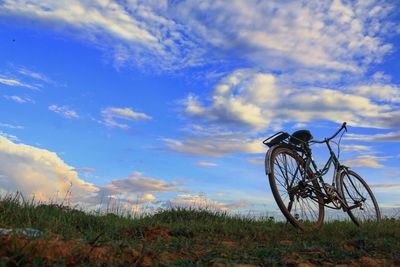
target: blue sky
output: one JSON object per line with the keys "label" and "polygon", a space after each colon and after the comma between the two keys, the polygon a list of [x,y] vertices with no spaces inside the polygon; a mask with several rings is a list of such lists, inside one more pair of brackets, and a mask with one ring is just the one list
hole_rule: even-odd
{"label": "blue sky", "polygon": [[[346,120],[350,126],[343,141],[341,159],[361,173],[372,187],[382,208],[400,208],[400,164],[400,108],[400,50],[399,3],[395,1],[189,1],[111,1],[107,0],[77,1],[54,1],[0,0],[0,187],[3,193],[19,190],[25,195],[35,195],[38,199],[61,198],[71,185],[71,201],[90,206],[97,205],[109,198],[117,200],[130,210],[136,211],[171,205],[206,205],[234,212],[274,213],[276,209],[264,171],[263,160],[266,150],[260,141],[279,130],[291,132],[303,128],[310,129],[317,140],[329,136]],[[320,163],[327,153],[322,147],[315,150]]]}

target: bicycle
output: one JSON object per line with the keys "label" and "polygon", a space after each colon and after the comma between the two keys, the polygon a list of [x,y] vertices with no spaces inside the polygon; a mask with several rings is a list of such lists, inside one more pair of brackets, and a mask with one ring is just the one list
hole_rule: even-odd
{"label": "bicycle", "polygon": [[[278,132],[262,142],[269,147],[265,160],[266,171],[274,198],[287,221],[300,230],[320,228],[324,219],[325,207],[347,212],[352,221],[358,226],[368,221],[379,223],[381,219],[380,211],[376,199],[368,185],[361,176],[339,162],[340,144],[343,135],[347,130],[345,121],[333,136],[320,141],[314,140],[309,130],[298,130],[291,135],[286,132]],[[330,156],[322,169],[318,169],[317,165],[312,157],[311,144],[326,144],[329,151]],[[329,171],[333,164],[334,171],[331,183],[326,183],[323,178]],[[338,155],[335,154],[331,146],[331,142],[336,143],[338,147]],[[338,143],[331,141],[342,132]]]}

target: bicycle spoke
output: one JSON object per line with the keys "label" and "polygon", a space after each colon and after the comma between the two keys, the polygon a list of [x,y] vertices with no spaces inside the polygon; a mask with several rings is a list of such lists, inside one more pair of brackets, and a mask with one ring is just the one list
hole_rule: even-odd
{"label": "bicycle spoke", "polygon": [[305,173],[302,160],[297,154],[297,153],[287,148],[281,148],[279,152],[273,155],[270,163],[272,175],[269,177],[272,190],[281,210],[284,214],[290,223],[302,229],[305,227],[304,223],[306,223],[307,227],[314,226],[318,228],[321,224],[323,219],[323,201],[321,195],[315,192],[313,184],[317,183],[316,180],[312,181],[304,178]]}
{"label": "bicycle spoke", "polygon": [[375,221],[379,220],[380,216],[379,209],[376,202],[373,198],[373,196],[365,182],[355,174],[350,172],[345,174],[342,179],[342,189],[345,200],[350,209],[348,212],[351,218],[358,224],[363,223],[367,221]]}
{"label": "bicycle spoke", "polygon": [[301,177],[299,177],[300,172],[300,168],[296,161],[292,157],[285,154],[281,154],[276,157],[275,165],[276,167],[276,176],[278,176],[276,180],[283,189],[277,190],[280,192],[283,201],[291,212],[293,216],[299,215],[303,221],[314,221],[317,219],[318,209],[315,212],[315,207],[312,207],[313,201],[310,203],[309,199],[305,199],[301,196],[299,199],[289,200],[289,195],[286,191],[292,188],[296,180],[301,182]]}
{"label": "bicycle spoke", "polygon": [[[319,228],[323,222],[324,216],[324,207],[339,208],[342,206],[344,211],[346,211],[354,222],[359,225],[367,221],[380,221],[381,214],[375,198],[367,183],[356,173],[352,170],[342,166],[334,155],[329,142],[337,136],[344,129],[346,129],[346,122],[342,126],[332,137],[320,141],[308,142],[312,136],[309,131],[305,130],[296,132],[291,136],[286,133],[280,132],[270,138],[277,142],[273,147],[271,142],[266,144],[270,146],[266,165],[268,168],[268,177],[273,195],[280,209],[289,222],[294,226],[303,230],[310,227]],[[313,172],[311,168],[313,167],[317,168],[311,156],[311,148],[309,145],[315,143],[326,143],[331,154],[331,156],[320,173],[319,171]],[[322,186],[321,188],[321,183],[325,183],[322,178],[329,170],[333,164],[337,169],[339,163],[340,167],[338,181],[332,196],[329,188]],[[298,144],[296,137],[307,142]],[[289,140],[281,141],[277,138],[286,138],[290,136]],[[341,134],[338,144],[339,146],[342,135]],[[328,204],[332,202],[334,207]]]}

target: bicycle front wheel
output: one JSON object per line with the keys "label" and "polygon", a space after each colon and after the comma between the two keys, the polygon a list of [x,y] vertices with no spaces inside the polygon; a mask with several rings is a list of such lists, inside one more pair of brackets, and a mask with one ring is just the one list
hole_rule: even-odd
{"label": "bicycle front wheel", "polygon": [[289,222],[298,229],[305,230],[311,228],[319,228],[322,224],[324,217],[324,204],[322,195],[320,193],[320,188],[319,183],[315,180],[309,180],[313,176],[310,169],[305,172],[303,160],[294,150],[282,146],[274,149],[269,158],[269,182],[274,197],[281,211]]}
{"label": "bicycle front wheel", "polygon": [[377,202],[370,188],[364,180],[356,172],[349,170],[343,172],[340,177],[340,188],[342,197],[347,206],[347,212],[350,217],[355,224],[359,226],[366,222],[380,222],[381,218],[380,210],[378,206]]}

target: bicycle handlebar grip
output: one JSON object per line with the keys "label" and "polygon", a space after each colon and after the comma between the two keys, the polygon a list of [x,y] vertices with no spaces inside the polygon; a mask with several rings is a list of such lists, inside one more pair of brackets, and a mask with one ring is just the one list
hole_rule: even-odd
{"label": "bicycle handlebar grip", "polygon": [[343,128],[344,128],[347,133],[347,122],[343,122],[342,127]]}

